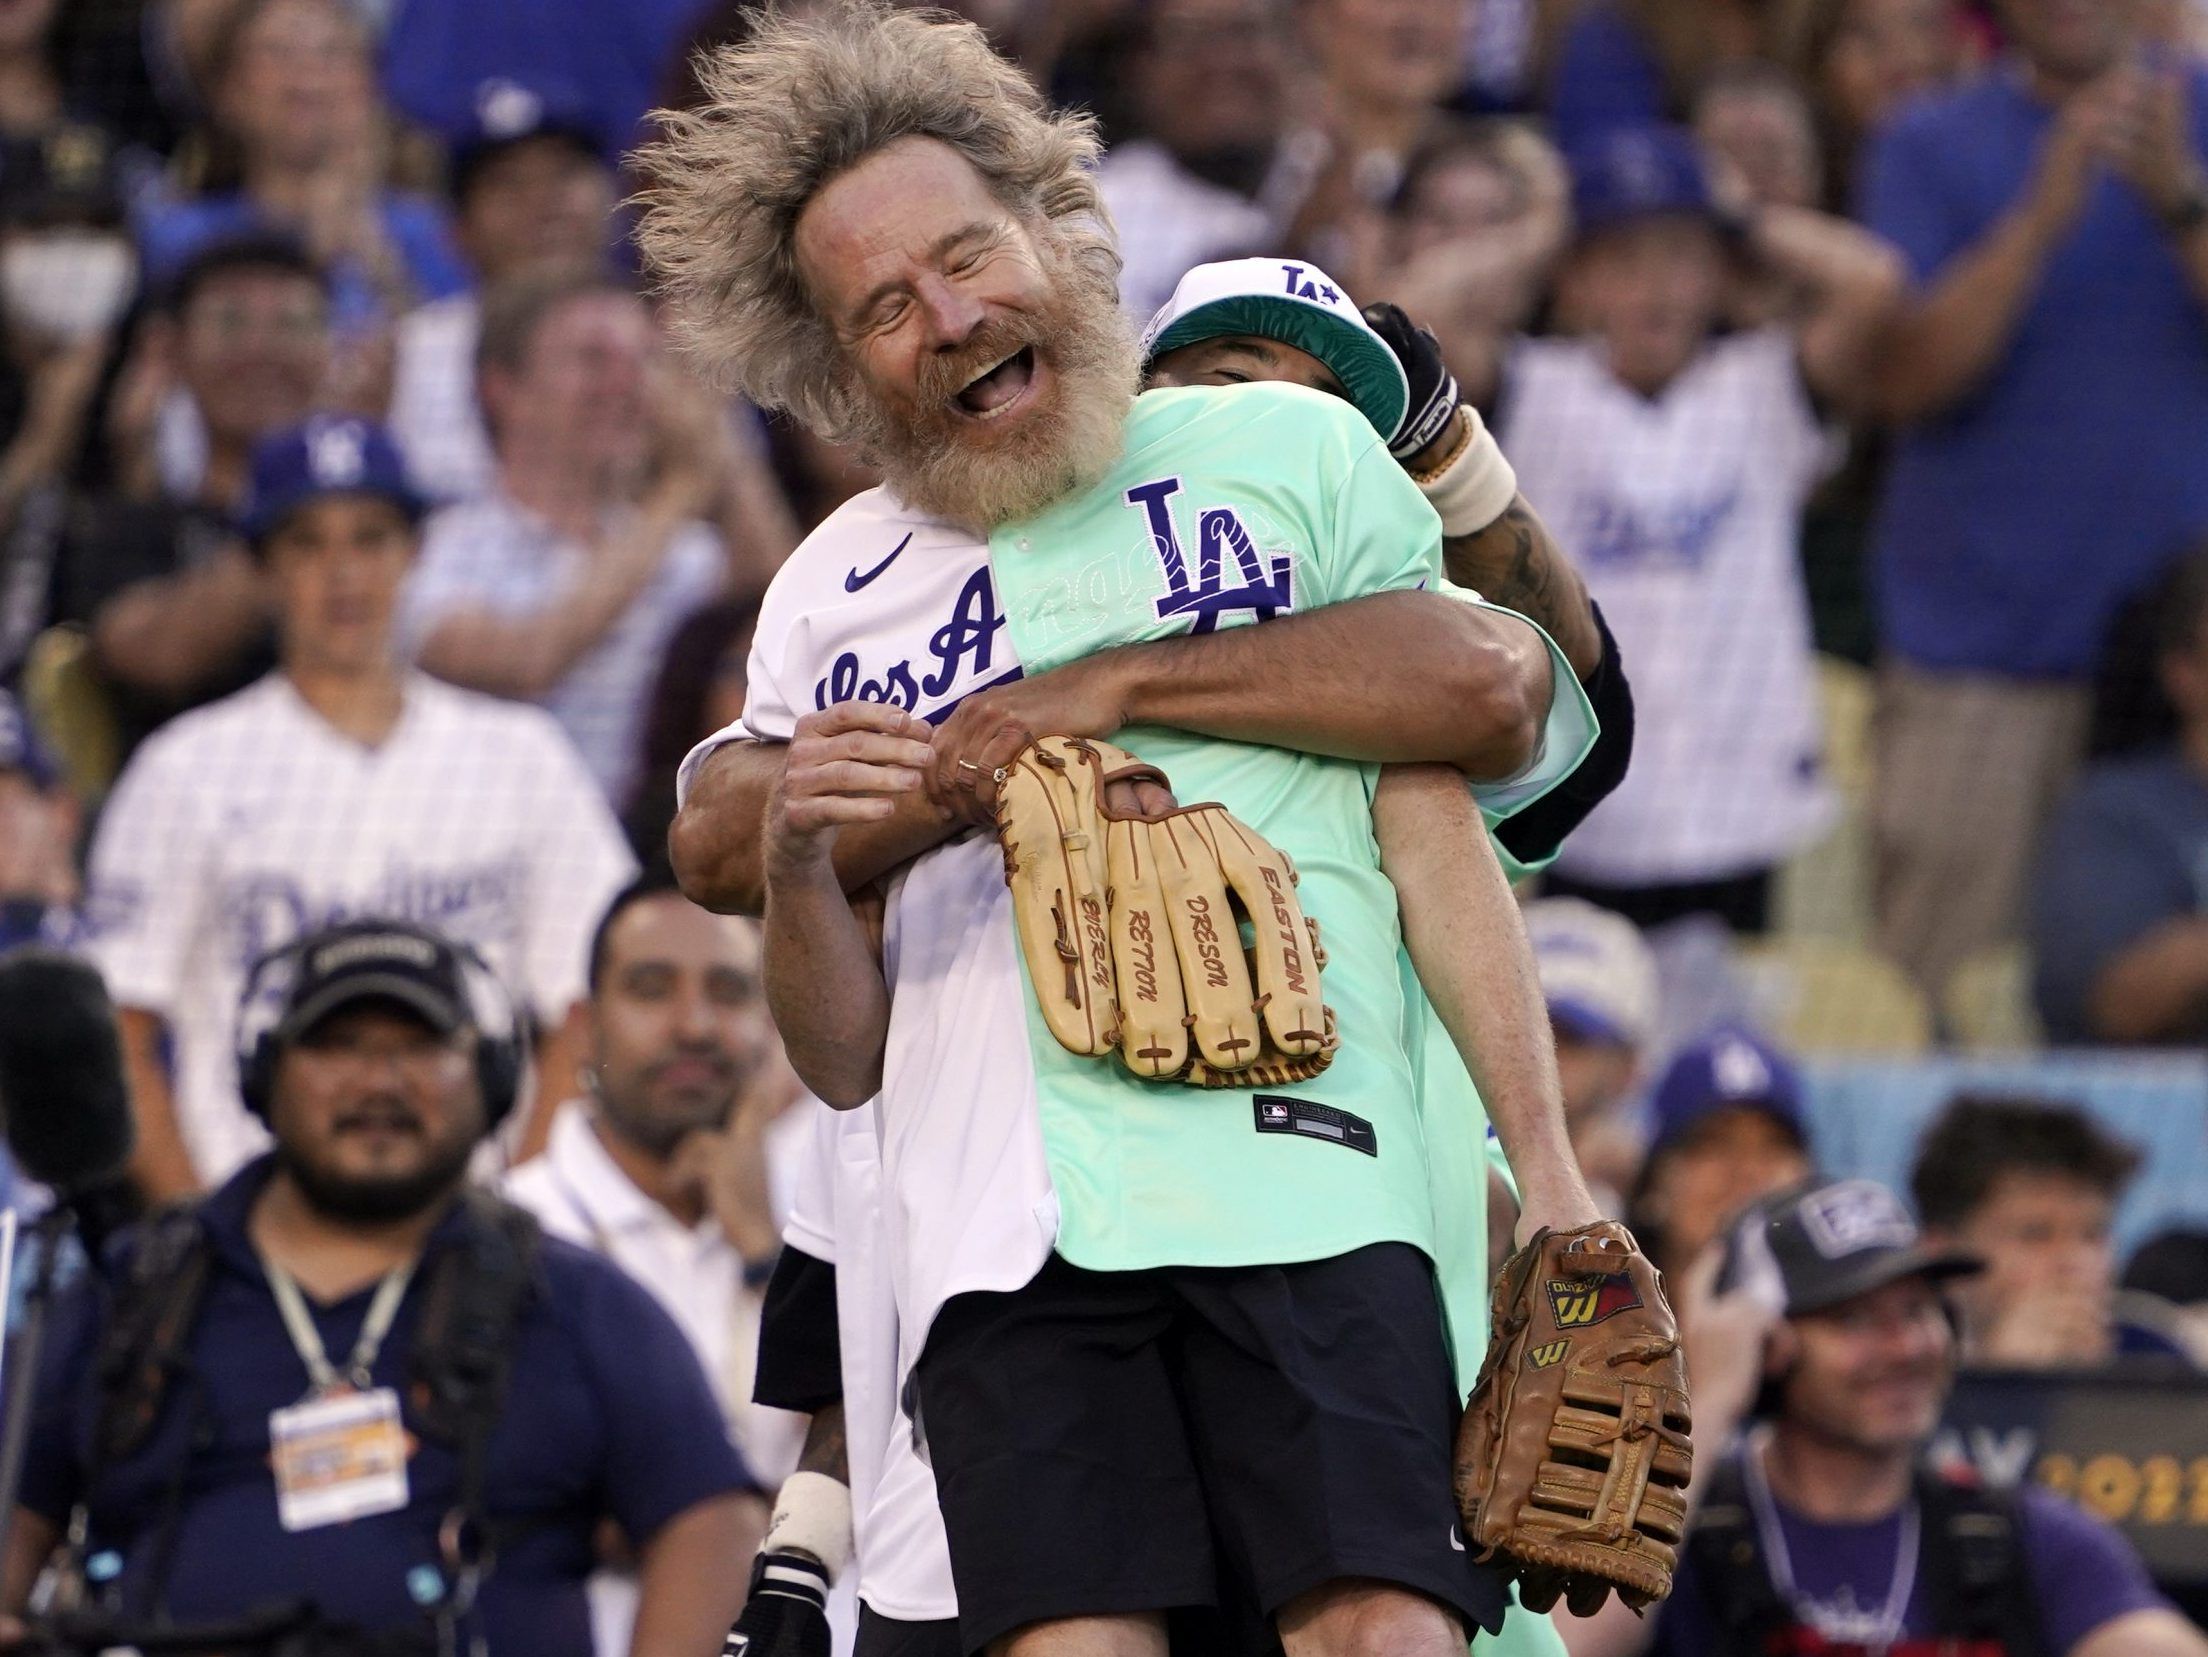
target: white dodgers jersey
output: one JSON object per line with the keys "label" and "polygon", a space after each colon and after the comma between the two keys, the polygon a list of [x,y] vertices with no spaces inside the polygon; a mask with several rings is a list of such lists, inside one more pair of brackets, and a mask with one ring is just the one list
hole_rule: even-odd
{"label": "white dodgers jersey", "polygon": [[217,1183],[267,1142],[238,1099],[233,1042],[246,970],[260,956],[319,926],[352,916],[391,916],[436,927],[477,948],[508,988],[542,1020],[558,1020],[584,992],[588,935],[607,902],[633,874],[634,861],[593,779],[549,715],[409,674],[398,725],[371,749],[329,726],[279,672],[161,728],[136,752],[105,809],[92,853],[87,951],[105,976],[117,1005],[158,1014],[173,1037],[173,1095],[179,1124],[198,1177]]}
{"label": "white dodgers jersey", "polygon": [[1808,609],[1799,564],[1799,517],[1830,450],[1803,390],[1791,334],[1771,329],[1711,343],[1659,397],[1645,398],[1613,377],[1593,341],[1527,340],[1512,355],[1499,438],[1512,459],[1523,493],[1577,560],[1618,641],[1636,705],[1635,759],[1625,779],[1569,838],[1556,867],[1573,876],[1623,886],[1718,879],[1781,861],[1823,826],[1831,806],[1819,772],[1821,743]]}

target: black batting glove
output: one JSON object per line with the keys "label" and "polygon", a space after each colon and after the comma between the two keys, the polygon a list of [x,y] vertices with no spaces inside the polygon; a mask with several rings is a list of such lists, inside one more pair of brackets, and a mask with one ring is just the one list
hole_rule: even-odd
{"label": "black batting glove", "polygon": [[1441,436],[1453,419],[1461,401],[1457,383],[1445,364],[1434,333],[1415,324],[1398,305],[1382,303],[1366,307],[1361,314],[1400,361],[1408,381],[1409,395],[1406,416],[1388,445],[1391,455],[1405,463]]}
{"label": "black batting glove", "polygon": [[825,1609],[830,1585],[827,1569],[808,1554],[793,1552],[762,1554],[754,1564],[748,1598],[722,1649],[723,1657],[831,1657],[831,1637]]}

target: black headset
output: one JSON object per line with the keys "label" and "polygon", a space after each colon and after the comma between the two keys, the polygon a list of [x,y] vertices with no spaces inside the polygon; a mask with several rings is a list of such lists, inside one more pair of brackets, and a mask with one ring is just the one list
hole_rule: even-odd
{"label": "black headset", "polygon": [[[412,922],[377,919],[374,930],[417,938],[458,956],[469,1018],[476,1036],[474,1051],[477,1083],[489,1131],[495,1131],[518,1103],[528,1047],[528,1017],[478,951],[468,944]],[[240,1095],[246,1109],[266,1126],[269,1122],[277,1066],[286,1043],[279,1035],[279,1027],[307,950],[328,942],[335,927],[319,928],[257,958],[248,970],[234,1039]]]}

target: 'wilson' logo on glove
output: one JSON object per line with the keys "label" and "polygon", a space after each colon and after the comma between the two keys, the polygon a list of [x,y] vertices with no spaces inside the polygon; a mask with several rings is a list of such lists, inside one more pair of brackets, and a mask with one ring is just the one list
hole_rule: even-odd
{"label": "'wilson' logo on glove", "polygon": [[1624,1272],[1591,1278],[1550,1280],[1545,1285],[1556,1324],[1563,1329],[1592,1326],[1623,1312],[1640,1308],[1644,1304],[1631,1280]]}

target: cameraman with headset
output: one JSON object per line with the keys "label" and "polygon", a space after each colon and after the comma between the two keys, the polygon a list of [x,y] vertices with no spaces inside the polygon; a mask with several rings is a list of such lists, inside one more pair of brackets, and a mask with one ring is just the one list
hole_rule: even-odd
{"label": "cameraman with headset", "polygon": [[470,1155],[515,1103],[522,1063],[514,1008],[479,959],[434,932],[405,923],[358,919],[319,931],[259,963],[249,977],[238,1038],[241,1093],[275,1146],[201,1201],[157,1216],[128,1239],[104,1279],[89,1274],[60,1306],[39,1379],[29,1461],[7,1551],[2,1609],[20,1616],[34,1578],[52,1560],[56,1590],[31,1625],[30,1649],[95,1652],[114,1645],[248,1657],[396,1657],[468,1651],[493,1657],[593,1657],[585,1585],[608,1520],[639,1560],[643,1605],[632,1649],[640,1657],[712,1657],[735,1610],[762,1511],[689,1346],[664,1311],[613,1265],[542,1235],[522,1211],[465,1184]]}
{"label": "cameraman with headset", "polygon": [[[1606,1610],[1588,1622],[1558,1619],[1574,1657],[2143,1657],[2208,1657],[2208,1642],[2155,1591],[2132,1547],[2108,1525],[2041,1488],[1997,1491],[1931,1465],[1924,1454],[1948,1400],[1958,1359],[1955,1320],[1942,1286],[1982,1270],[1976,1256],[1927,1244],[1896,1197],[1874,1181],[1854,1179],[1803,1186],[1756,1204],[1692,1272],[1683,1299],[1698,1444],[1691,1524],[1672,1594],[1643,1624]],[[1722,1292],[1699,1292],[1706,1273]]]}

